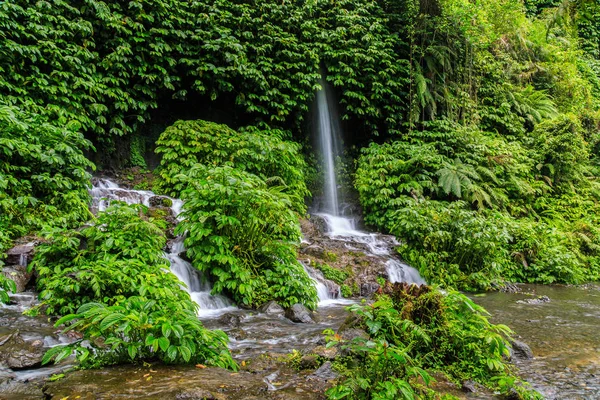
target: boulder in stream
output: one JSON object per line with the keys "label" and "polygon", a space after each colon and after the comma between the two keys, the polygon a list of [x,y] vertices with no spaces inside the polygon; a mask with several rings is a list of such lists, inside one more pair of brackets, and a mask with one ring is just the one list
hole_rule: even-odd
{"label": "boulder in stream", "polygon": [[527,344],[523,342],[518,340],[512,339],[510,343],[511,343],[511,359],[514,357],[522,359],[533,359],[534,357],[533,353],[531,349]]}
{"label": "boulder in stream", "polygon": [[234,328],[238,328],[241,324],[242,318],[240,315],[238,315],[231,313],[226,313],[219,318],[218,322],[223,325]]}
{"label": "boulder in stream", "polygon": [[314,324],[315,322],[310,311],[303,305],[299,303],[295,304],[285,312],[285,316],[293,322]]}
{"label": "boulder in stream", "polygon": [[21,265],[27,267],[28,263],[32,260],[35,248],[35,242],[30,243],[17,245],[7,251],[7,257],[5,261],[6,265]]}
{"label": "boulder in stream", "polygon": [[24,292],[31,279],[33,274],[28,272],[26,266],[21,265],[13,265],[5,266],[1,271],[4,276],[14,281],[16,285],[16,292],[19,293]]}
{"label": "boulder in stream", "polygon": [[262,313],[264,313],[268,315],[284,315],[285,311],[283,307],[276,302],[274,301],[270,301],[266,303],[259,307],[258,311]]}
{"label": "boulder in stream", "polygon": [[24,340],[18,331],[13,332],[13,333],[0,337],[0,362],[1,362],[13,370],[20,369],[32,368],[40,366],[45,350],[43,347],[43,343],[41,340],[37,340],[30,342]]}

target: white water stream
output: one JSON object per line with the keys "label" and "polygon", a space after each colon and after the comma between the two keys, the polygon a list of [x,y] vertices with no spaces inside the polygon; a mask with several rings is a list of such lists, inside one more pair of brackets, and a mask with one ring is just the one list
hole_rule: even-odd
{"label": "white water stream", "polygon": [[[223,296],[211,294],[212,288],[208,280],[204,279],[200,271],[196,269],[187,261],[180,256],[185,252],[184,243],[184,236],[179,236],[171,242],[170,253],[164,255],[169,260],[171,273],[177,276],[190,296],[199,306],[198,317],[209,317],[222,314],[222,313],[237,309],[230,300]],[[149,207],[151,198],[157,195],[151,191],[124,189],[110,179],[96,179],[90,192],[93,199],[92,208],[103,212],[112,200],[122,201],[131,204],[143,204]],[[184,203],[178,199],[170,198],[172,204],[171,209],[175,217],[179,216]]]}
{"label": "white water stream", "polygon": [[[341,155],[341,135],[339,131],[338,116],[332,112],[331,97],[323,80],[321,80],[322,89],[317,92],[316,101],[318,112],[317,141],[323,160],[324,183],[323,188],[324,197],[318,215],[323,219],[326,225],[326,233],[331,239],[343,241],[350,243],[358,243],[366,245],[374,256],[390,257],[386,264],[386,271],[391,282],[403,282],[419,284],[426,284],[425,280],[421,277],[416,269],[392,257],[393,251],[393,245],[398,245],[395,239],[385,240],[380,234],[361,231],[356,228],[356,222],[354,218],[340,215],[340,202],[335,167],[335,158]],[[332,299],[331,291],[323,292],[319,294],[321,302]],[[331,296],[324,298],[325,294]]]}

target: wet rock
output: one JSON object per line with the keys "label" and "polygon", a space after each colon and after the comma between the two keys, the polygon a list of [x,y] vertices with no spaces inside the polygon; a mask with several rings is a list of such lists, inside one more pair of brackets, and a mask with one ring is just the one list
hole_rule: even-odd
{"label": "wet rock", "polygon": [[199,388],[192,388],[190,389],[185,389],[183,390],[175,396],[175,399],[180,400],[223,400],[228,398],[224,395],[220,394],[215,394],[203,389]]}
{"label": "wet rock", "polygon": [[278,303],[274,301],[269,301],[261,306],[258,310],[259,312],[264,313],[268,315],[283,315],[285,314],[285,310]]}
{"label": "wet rock", "polygon": [[540,304],[547,303],[551,301],[549,297],[547,296],[540,296],[534,299],[530,299],[518,300],[517,303],[524,304]]}
{"label": "wet rock", "polygon": [[333,371],[331,362],[327,361],[316,371],[311,375],[310,374],[310,378],[319,380],[323,380],[327,381],[334,380],[338,378],[339,374],[334,371]]}
{"label": "wet rock", "polygon": [[360,287],[360,296],[366,297],[370,296],[376,292],[380,287],[380,285],[376,283],[372,282],[366,282],[368,283],[363,283]]}
{"label": "wet rock", "polygon": [[294,322],[301,323],[306,323],[311,324],[315,323],[310,311],[302,304],[295,304],[285,312],[285,316],[289,319]]}
{"label": "wet rock", "polygon": [[227,332],[229,337],[239,341],[239,340],[243,340],[247,339],[247,334],[244,330],[237,328],[239,329],[234,329],[230,331]]}
{"label": "wet rock", "polygon": [[510,345],[511,343],[511,359],[514,357],[522,359],[531,359],[534,357],[533,353],[531,349],[527,344],[523,342],[518,340],[512,339]]}
{"label": "wet rock", "polygon": [[165,196],[154,196],[149,198],[149,203],[150,207],[165,207],[169,208],[172,207],[173,203],[171,199]]}
{"label": "wet rock", "polygon": [[27,267],[22,265],[11,265],[3,268],[2,273],[4,276],[14,281],[16,285],[17,293],[23,292],[26,288],[31,279],[33,274],[27,272]]}
{"label": "wet rock", "polygon": [[45,398],[40,384],[27,383],[14,380],[6,383],[0,384],[0,399],[5,400],[44,400]]}
{"label": "wet rock", "polygon": [[[1,365],[0,366],[0,389],[5,383],[6,383],[12,380],[16,377],[16,375],[13,371],[8,368]],[[1,388],[0,391],[0,393],[2,393]]]}
{"label": "wet rock", "polygon": [[221,325],[224,325],[230,327],[236,328],[240,326],[241,325],[242,317],[238,315],[230,313],[226,313],[219,318],[218,321]]}
{"label": "wet rock", "polygon": [[343,340],[349,342],[350,342],[357,338],[368,339],[369,335],[364,330],[356,328],[349,328],[351,329],[346,329],[340,332],[339,333]]}
{"label": "wet rock", "polygon": [[310,355],[305,355],[301,358],[300,363],[300,369],[316,369],[320,366],[319,358],[317,355],[313,354],[308,354]]}
{"label": "wet rock", "polygon": [[22,265],[13,265],[2,268],[2,274],[9,279],[12,279],[17,287],[17,293],[24,292],[28,285],[31,280],[33,273],[27,272],[27,267]]}
{"label": "wet rock", "polygon": [[82,370],[66,374],[66,378],[53,382],[48,382],[43,390],[47,399],[92,399],[96,400],[121,399],[186,399],[240,400],[254,397],[262,399],[274,399],[267,391],[268,387],[260,374],[252,374],[245,372],[234,372],[218,368],[206,368],[202,369],[191,366],[169,366],[155,365],[150,367],[130,366],[123,366],[93,370]]}
{"label": "wet rock", "polygon": [[0,361],[10,368],[13,369],[22,369],[40,366],[45,350],[43,347],[43,342],[40,340],[36,340],[32,342],[25,342],[17,330],[11,334],[0,337]]}
{"label": "wet rock", "polygon": [[17,245],[7,251],[7,257],[5,261],[5,265],[21,265],[26,267],[29,263],[32,260],[35,248],[35,244],[33,241],[32,243]]}
{"label": "wet rock", "polygon": [[316,230],[313,234],[317,232],[320,234],[325,234],[327,230],[327,223],[325,219],[320,215],[311,214],[309,221]]}
{"label": "wet rock", "polygon": [[463,392],[470,393],[476,393],[477,391],[477,386],[476,382],[469,380],[462,382],[461,388]]}
{"label": "wet rock", "polygon": [[336,347],[332,347],[328,348],[325,346],[317,346],[312,350],[312,354],[313,354],[324,359],[333,360],[338,356],[339,352],[337,348]]}

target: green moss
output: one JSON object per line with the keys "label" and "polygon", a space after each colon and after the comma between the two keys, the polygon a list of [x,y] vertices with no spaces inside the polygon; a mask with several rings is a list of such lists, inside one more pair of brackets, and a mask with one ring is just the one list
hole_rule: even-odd
{"label": "green moss", "polygon": [[325,278],[334,282],[338,284],[341,284],[351,275],[347,272],[341,271],[330,266],[325,264],[316,263],[316,268],[320,270]]}

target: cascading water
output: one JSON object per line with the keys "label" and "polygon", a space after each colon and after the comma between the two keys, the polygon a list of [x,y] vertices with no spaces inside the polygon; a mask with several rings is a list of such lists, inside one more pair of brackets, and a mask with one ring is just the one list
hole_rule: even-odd
{"label": "cascading water", "polygon": [[[366,232],[356,229],[356,219],[340,215],[340,202],[335,167],[335,158],[340,155],[340,138],[339,125],[331,104],[333,98],[328,92],[323,80],[321,80],[322,89],[317,92],[316,99],[318,114],[318,127],[317,131],[319,148],[322,156],[324,177],[323,198],[318,214],[325,222],[327,229],[327,233],[331,238],[347,242],[361,243],[367,246],[373,255],[390,258],[385,264],[388,277],[391,282],[403,282],[419,284],[426,283],[420,275],[417,270],[391,257],[393,244],[399,244],[394,240],[386,240],[379,234]],[[330,292],[327,293],[321,289],[320,294],[321,301],[333,298]],[[309,269],[308,271],[312,278],[319,281]],[[324,297],[326,293],[329,297]]]}
{"label": "cascading water", "polygon": [[[221,314],[224,312],[236,309],[230,300],[220,295],[211,295],[211,284],[206,280],[202,279],[201,273],[188,262],[181,257],[185,250],[183,242],[184,236],[178,236],[171,244],[169,253],[165,255],[170,263],[170,270],[184,285],[190,296],[199,306],[198,317],[208,317]],[[112,200],[124,201],[129,204],[142,204],[149,206],[151,197],[158,196],[150,191],[124,189],[108,179],[96,179],[90,192],[93,199],[92,210],[104,211]],[[171,209],[174,216],[178,218],[184,203],[177,199],[170,199],[172,203]]]}
{"label": "cascading water", "polygon": [[322,89],[317,92],[316,98],[316,102],[318,113],[318,143],[323,160],[324,172],[324,183],[323,198],[324,204],[323,211],[335,216],[339,215],[339,202],[338,189],[335,168],[335,160],[339,153],[339,136],[336,127],[334,123],[338,118],[333,118],[326,86],[323,80],[320,81]]}

